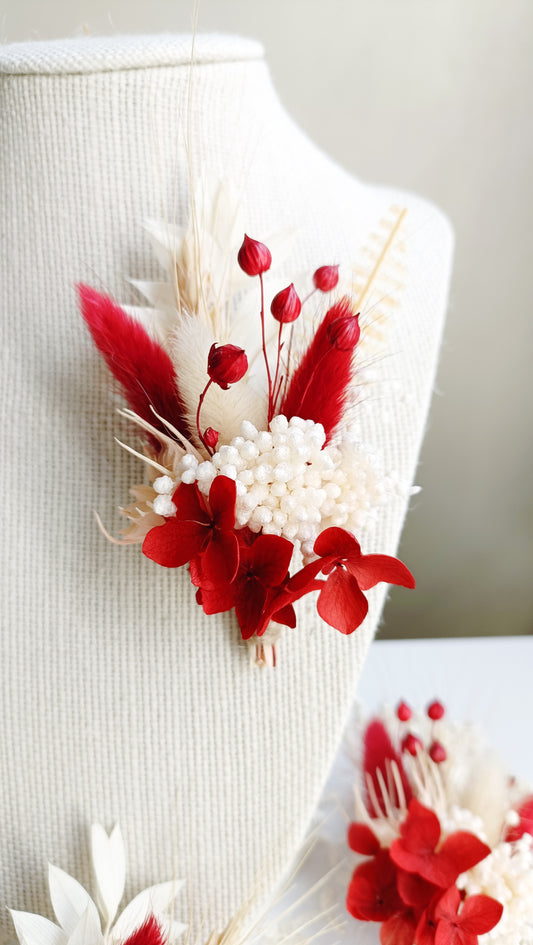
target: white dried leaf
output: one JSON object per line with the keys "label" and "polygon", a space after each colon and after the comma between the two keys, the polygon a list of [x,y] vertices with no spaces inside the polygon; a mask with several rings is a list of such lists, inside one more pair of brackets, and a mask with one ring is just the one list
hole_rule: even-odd
{"label": "white dried leaf", "polygon": [[98,913],[96,907],[88,893],[80,883],[64,871],[49,863],[49,872],[48,872],[50,896],[55,915],[62,929],[69,935],[71,934],[84,912],[89,909],[98,921]]}
{"label": "white dried leaf", "polygon": [[126,863],[124,845],[121,831],[117,823],[109,836],[101,825],[95,823],[91,829],[91,854],[98,892],[98,900],[106,926],[113,921],[124,893],[126,870]]}
{"label": "white dried leaf", "polygon": [[59,927],[46,918],[41,916],[30,913],[11,910],[10,911],[20,945],[67,945],[67,936]]}

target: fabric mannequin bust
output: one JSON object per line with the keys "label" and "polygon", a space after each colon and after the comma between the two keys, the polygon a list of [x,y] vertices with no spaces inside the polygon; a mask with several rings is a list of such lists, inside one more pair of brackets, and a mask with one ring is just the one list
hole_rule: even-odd
{"label": "fabric mannequin bust", "polygon": [[[272,888],[301,839],[334,754],[384,598],[384,587],[372,592],[370,616],[352,637],[343,637],[319,621],[313,602],[303,605],[297,629],[284,635],[276,671],[254,671],[245,648],[237,647],[232,614],[204,617],[185,574],[157,568],[136,549],[108,546],[93,522],[94,508],[107,520],[140,474],[135,460],[121,452],[112,437],[121,431],[105,370],[93,351],[77,310],[73,284],[83,281],[102,286],[123,303],[137,300],[126,278],[151,279],[159,272],[141,225],[146,218],[170,217],[182,222],[190,191],[187,170],[178,159],[188,133],[193,170],[209,179],[230,178],[239,186],[248,232],[259,239],[282,229],[295,229],[293,244],[279,277],[352,258],[392,203],[406,207],[407,266],[401,312],[402,326],[376,367],[389,399],[370,398],[360,418],[365,439],[383,451],[385,465],[412,482],[430,397],[446,299],[452,241],[448,223],[434,207],[416,197],[359,183],[326,158],[297,130],[277,99],[257,43],[216,35],[197,38],[191,98],[189,87],[190,38],[165,36],[77,40],[9,46],[0,51],[2,244],[3,420],[0,433],[5,464],[2,633],[2,760],[0,901],[23,910],[47,909],[45,866],[47,859],[87,882],[86,830],[91,821],[120,822],[127,844],[130,893],[175,873],[187,879],[193,929],[223,926],[254,887]],[[358,536],[364,550],[395,554],[407,503],[404,498],[388,504],[371,534]]]}

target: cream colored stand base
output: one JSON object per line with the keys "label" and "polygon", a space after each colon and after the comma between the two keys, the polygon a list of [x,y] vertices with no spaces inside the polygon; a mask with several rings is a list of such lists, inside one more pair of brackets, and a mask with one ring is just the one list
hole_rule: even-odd
{"label": "cream colored stand base", "polygon": [[[0,901],[22,910],[46,909],[46,859],[88,882],[86,831],[90,821],[121,822],[128,848],[130,893],[172,873],[188,877],[193,930],[225,922],[256,884],[269,890],[299,843],[327,773],[383,603],[383,592],[374,593],[370,617],[356,635],[347,639],[319,622],[313,603],[301,609],[298,629],[283,636],[277,671],[252,671],[231,615],[204,618],[184,573],[166,572],[144,558],[138,548],[118,549],[105,543],[92,518],[96,507],[108,521],[140,470],[115,444],[112,435],[122,432],[104,368],[94,352],[77,312],[73,284],[81,279],[133,302],[125,277],[152,278],[158,273],[140,224],[147,217],[185,218],[189,185],[182,160],[189,96],[189,38],[170,37],[85,40],[6,47],[0,52],[0,92],[2,352],[0,436],[5,473],[2,524],[2,679]],[[369,395],[360,419],[363,437],[384,452],[386,467],[412,480],[431,393],[449,275],[451,240],[448,224],[434,207],[412,196],[360,184],[329,161],[293,125],[274,94],[259,46],[230,37],[199,37],[191,100],[190,139],[194,168],[210,179],[229,177],[240,185],[250,235],[260,238],[286,227],[299,228],[282,276],[352,257],[393,202],[407,207],[408,279],[392,348],[378,363],[380,397]],[[371,536],[360,535],[364,549],[395,553],[406,508],[400,501],[386,508]]]}

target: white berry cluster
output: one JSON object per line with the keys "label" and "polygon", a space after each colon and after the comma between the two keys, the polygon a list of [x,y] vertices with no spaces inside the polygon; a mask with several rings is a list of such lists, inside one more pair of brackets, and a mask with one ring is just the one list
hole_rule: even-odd
{"label": "white berry cluster", "polygon": [[526,834],[518,840],[511,843],[502,842],[495,847],[490,855],[467,873],[460,877],[457,884],[470,895],[485,894],[493,897],[502,903],[504,910],[501,920],[492,931],[479,938],[486,945],[533,945],[533,838]]}
{"label": "white berry cluster", "polygon": [[[296,417],[277,416],[271,420],[269,431],[259,430],[250,422],[243,421],[240,435],[233,438],[228,445],[220,445],[210,460],[201,462],[191,452],[183,456],[175,470],[176,482],[197,483],[201,492],[207,496],[214,477],[223,475],[236,481],[237,490],[236,513],[236,527],[248,526],[252,531],[283,536],[293,542],[300,542],[303,555],[311,555],[314,542],[320,532],[329,526],[341,526],[356,534],[374,518],[393,488],[393,482],[380,473],[375,455],[347,434],[338,445],[326,444],[323,425]],[[153,485],[159,494],[154,502],[154,510],[159,514],[168,516],[174,513],[171,496],[176,483],[169,477],[160,477]]]}

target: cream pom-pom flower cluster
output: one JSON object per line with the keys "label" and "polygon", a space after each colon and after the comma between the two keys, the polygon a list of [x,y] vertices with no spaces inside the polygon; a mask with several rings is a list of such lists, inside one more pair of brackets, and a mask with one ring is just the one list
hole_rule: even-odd
{"label": "cream pom-pom flower cluster", "polygon": [[248,526],[252,531],[283,536],[294,543],[299,542],[304,556],[312,555],[314,541],[322,530],[331,526],[340,526],[357,534],[375,518],[379,509],[397,488],[393,478],[382,474],[376,455],[349,433],[344,434],[338,443],[325,445],[326,436],[322,424],[296,417],[288,419],[281,415],[273,418],[267,430],[259,430],[249,421],[242,422],[241,433],[225,445],[220,445],[209,460],[201,461],[192,452],[183,455],[174,469],[175,479],[164,475],[153,483],[158,495],[153,503],[154,511],[167,517],[175,513],[171,497],[177,483],[197,483],[201,493],[207,496],[214,477],[223,475],[237,482],[236,527]]}

